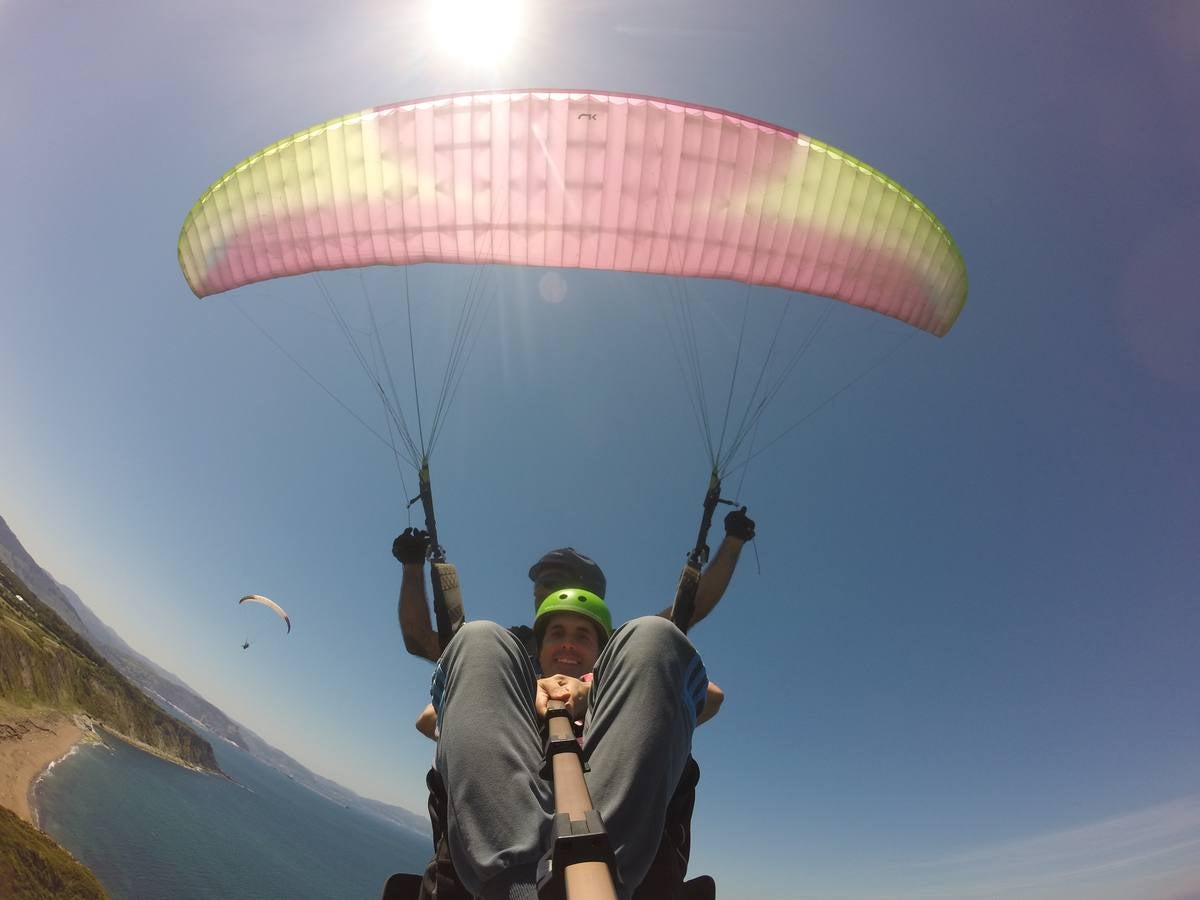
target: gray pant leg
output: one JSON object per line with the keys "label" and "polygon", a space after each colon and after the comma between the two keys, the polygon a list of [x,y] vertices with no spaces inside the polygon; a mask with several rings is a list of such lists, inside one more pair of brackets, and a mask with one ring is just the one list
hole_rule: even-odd
{"label": "gray pant leg", "polygon": [[479,621],[465,624],[447,647],[436,667],[432,692],[440,731],[434,763],[446,786],[448,797],[447,834],[451,857],[464,887],[474,895],[490,898],[527,895],[523,888],[533,889],[538,861],[548,847],[553,805],[551,787],[539,774],[544,761],[544,744],[534,706],[535,674],[526,651],[513,635],[494,623]]}
{"label": "gray pant leg", "polygon": [[667,806],[678,783],[689,754],[698,711],[703,707],[708,681],[702,661],[688,639],[669,620],[654,616],[632,620],[615,633],[597,663],[585,729],[584,754],[590,768],[587,780],[594,805],[600,811],[613,846],[623,886],[621,896],[626,899],[643,880],[655,856],[663,831]]}

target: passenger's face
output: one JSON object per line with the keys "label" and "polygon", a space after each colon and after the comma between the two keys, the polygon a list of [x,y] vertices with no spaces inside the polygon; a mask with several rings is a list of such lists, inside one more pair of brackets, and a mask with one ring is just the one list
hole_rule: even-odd
{"label": "passenger's face", "polygon": [[574,613],[553,613],[549,618],[539,653],[539,664],[544,675],[565,675],[578,678],[593,670],[599,655],[599,637],[597,627],[591,619]]}

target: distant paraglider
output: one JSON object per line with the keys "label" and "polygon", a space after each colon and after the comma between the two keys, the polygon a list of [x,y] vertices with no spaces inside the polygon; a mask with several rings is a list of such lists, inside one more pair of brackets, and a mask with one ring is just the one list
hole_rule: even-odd
{"label": "distant paraglider", "polygon": [[[272,610],[286,625],[287,633],[290,633],[291,627],[290,617],[285,610],[272,600],[264,596],[255,594],[243,596],[238,602],[240,606],[248,602],[262,605]],[[251,640],[247,637],[240,646],[244,650],[248,649],[251,644]]]}
{"label": "distant paraglider", "polygon": [[290,633],[291,627],[290,618],[286,611],[276,603],[268,598],[255,594],[243,596],[239,601],[239,605],[248,602],[255,602],[266,606],[275,612],[285,623],[287,627],[287,632]]}

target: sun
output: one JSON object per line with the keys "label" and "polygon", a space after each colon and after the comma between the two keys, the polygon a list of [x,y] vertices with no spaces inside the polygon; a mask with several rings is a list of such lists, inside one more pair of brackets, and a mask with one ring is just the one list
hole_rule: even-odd
{"label": "sun", "polygon": [[521,31],[524,10],[522,0],[430,0],[430,21],[434,39],[446,53],[465,63],[485,65],[500,62],[514,46]]}

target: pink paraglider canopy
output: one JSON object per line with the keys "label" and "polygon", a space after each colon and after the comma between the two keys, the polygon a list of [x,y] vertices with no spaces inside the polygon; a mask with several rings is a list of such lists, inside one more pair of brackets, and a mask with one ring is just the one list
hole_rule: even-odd
{"label": "pink paraglider canopy", "polygon": [[369,109],[297,133],[242,161],[203,194],[187,216],[179,240],[180,263],[191,289],[201,297],[272,277],[347,267],[439,261],[584,268],[728,279],[828,296],[880,312],[940,336],[950,329],[966,300],[967,280],[963,260],[947,231],[927,209],[897,183],[847,154],[790,130],[725,111],[674,101],[627,94],[567,91],[525,90],[458,94]]}

